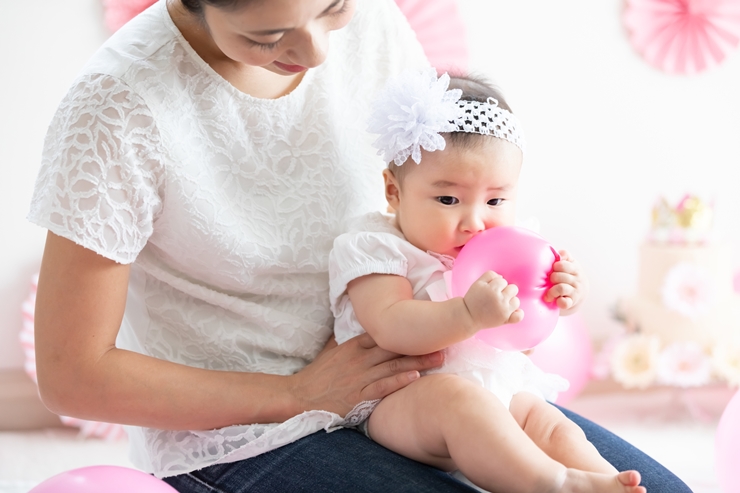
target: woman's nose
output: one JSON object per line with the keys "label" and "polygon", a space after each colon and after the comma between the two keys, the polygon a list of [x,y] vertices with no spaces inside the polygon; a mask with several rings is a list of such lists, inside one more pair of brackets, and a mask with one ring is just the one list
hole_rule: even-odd
{"label": "woman's nose", "polygon": [[289,54],[293,62],[308,68],[314,68],[322,64],[326,59],[329,46],[329,32],[324,30],[320,25],[312,26],[309,25],[304,29],[300,38],[296,40],[296,44]]}

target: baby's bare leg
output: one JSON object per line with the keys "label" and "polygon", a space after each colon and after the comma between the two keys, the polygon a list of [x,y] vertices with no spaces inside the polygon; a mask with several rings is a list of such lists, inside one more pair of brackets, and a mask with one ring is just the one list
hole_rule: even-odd
{"label": "baby's bare leg", "polygon": [[381,444],[403,455],[445,470],[458,469],[477,485],[492,491],[518,492],[549,491],[565,476],[565,467],[550,458],[530,440],[498,398],[481,387],[454,375],[435,374],[426,376],[383,399],[371,416],[368,426],[371,437]]}
{"label": "baby's bare leg", "polygon": [[509,410],[519,425],[535,444],[549,456],[567,467],[585,471],[614,474],[618,471],[601,456],[595,447],[589,442],[581,429],[556,408],[537,396],[527,392],[520,392],[513,397]]}
{"label": "baby's bare leg", "polygon": [[371,437],[382,445],[403,455],[445,470],[458,469],[475,484],[489,491],[512,493],[547,492],[580,493],[645,493],[644,487],[637,487],[640,475],[636,472],[600,474],[569,468],[550,457],[532,441],[512,415],[494,395],[481,387],[454,375],[435,374],[426,376],[383,399],[371,416],[368,426]]}

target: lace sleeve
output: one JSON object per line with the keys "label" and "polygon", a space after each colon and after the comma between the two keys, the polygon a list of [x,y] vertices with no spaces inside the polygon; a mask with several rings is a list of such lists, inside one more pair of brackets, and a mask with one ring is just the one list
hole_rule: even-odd
{"label": "lace sleeve", "polygon": [[123,264],[132,263],[152,234],[154,222],[163,205],[163,168],[159,134],[153,117],[143,100],[121,81],[110,76],[95,74],[82,77],[73,85],[61,103],[46,135],[41,164],[28,216],[29,220],[106,257]]}

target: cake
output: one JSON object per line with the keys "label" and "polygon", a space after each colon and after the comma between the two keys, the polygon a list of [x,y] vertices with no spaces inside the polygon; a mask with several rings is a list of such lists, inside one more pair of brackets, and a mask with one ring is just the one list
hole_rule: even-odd
{"label": "cake", "polygon": [[713,207],[696,196],[686,195],[674,208],[662,197],[653,207],[651,228],[639,251],[639,265],[637,289],[635,295],[618,302],[617,317],[624,324],[624,332],[604,343],[600,360],[614,379],[627,387],[645,387],[656,384],[690,387],[716,382],[740,385],[740,294],[735,293],[732,248],[713,231]]}

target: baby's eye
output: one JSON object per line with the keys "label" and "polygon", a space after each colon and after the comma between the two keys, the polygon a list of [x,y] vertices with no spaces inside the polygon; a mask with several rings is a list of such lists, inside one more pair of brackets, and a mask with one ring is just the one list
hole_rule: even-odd
{"label": "baby's eye", "polygon": [[501,204],[504,200],[505,199],[499,198],[495,198],[488,201],[487,204],[491,206],[497,206]]}
{"label": "baby's eye", "polygon": [[436,198],[437,201],[444,205],[454,205],[458,203],[460,201],[456,198],[451,196],[441,196]]}

